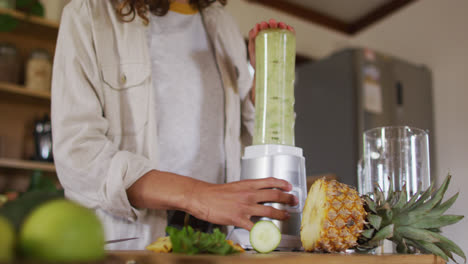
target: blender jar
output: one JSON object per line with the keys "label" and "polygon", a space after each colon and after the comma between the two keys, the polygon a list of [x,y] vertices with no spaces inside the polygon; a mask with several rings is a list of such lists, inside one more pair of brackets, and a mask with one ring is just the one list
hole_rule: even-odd
{"label": "blender jar", "polygon": [[[280,29],[265,29],[260,31],[256,38],[256,91],[255,105],[256,109],[255,126],[253,145],[246,147],[242,158],[241,175],[240,180],[262,179],[271,177],[288,181],[292,186],[290,193],[294,194],[299,200],[298,205],[292,206],[281,203],[274,203],[266,201],[264,205],[289,212],[290,217],[286,220],[279,220],[254,215],[251,219],[254,223],[260,220],[272,221],[279,229],[282,235],[282,240],[278,246],[279,250],[297,250],[301,248],[300,233],[302,210],[305,203],[307,193],[306,184],[305,160],[302,154],[302,149],[294,146],[294,94],[295,62],[295,35],[291,31]],[[249,231],[237,227],[228,237],[246,248],[252,248],[249,238]]]}
{"label": "blender jar", "polygon": [[268,144],[285,145],[294,146],[294,91],[296,42],[295,35],[290,31],[283,29],[267,29],[259,32],[255,40],[256,60],[256,96],[255,103],[256,107],[255,126],[255,130],[253,142],[254,145]]}

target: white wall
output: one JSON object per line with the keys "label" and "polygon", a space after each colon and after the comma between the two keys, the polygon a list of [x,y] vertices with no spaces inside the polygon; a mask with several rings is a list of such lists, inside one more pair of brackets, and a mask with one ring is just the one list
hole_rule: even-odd
{"label": "white wall", "polygon": [[[368,46],[419,63],[425,64],[432,70],[433,76],[435,120],[437,170],[436,174],[439,184],[448,172],[453,173],[453,181],[447,194],[452,195],[460,190],[460,196],[450,213],[468,215],[468,102],[468,39],[468,1],[462,0],[441,1],[436,0],[419,1],[392,17],[370,28],[351,41]],[[468,254],[468,220],[464,219],[459,224],[445,229],[445,234],[456,242]]]}
{"label": "white wall", "polygon": [[[256,22],[273,18],[286,22],[294,26],[297,32],[297,51],[302,54],[317,58],[325,56],[337,49],[349,45],[357,45],[367,47],[417,63],[425,64],[432,70],[433,76],[435,120],[437,171],[433,172],[440,183],[449,171],[454,176],[447,195],[452,195],[460,190],[460,196],[450,213],[468,215],[468,54],[468,0],[453,0],[449,1],[431,0],[418,1],[368,28],[355,36],[351,37],[332,31],[278,11],[254,4],[248,3],[244,0],[230,0],[227,9],[236,18],[243,33],[247,36],[248,31]],[[464,219],[461,222],[444,230],[445,235],[455,241],[468,254],[468,220]]]}

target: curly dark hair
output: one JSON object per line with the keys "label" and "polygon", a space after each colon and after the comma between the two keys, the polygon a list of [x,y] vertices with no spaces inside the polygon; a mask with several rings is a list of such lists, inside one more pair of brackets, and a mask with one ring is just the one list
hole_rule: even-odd
{"label": "curly dark hair", "polygon": [[[171,0],[122,0],[117,9],[118,14],[124,22],[129,22],[134,20],[137,15],[143,19],[146,24],[149,22],[147,15],[148,10],[153,14],[159,16],[164,16],[169,10]],[[217,1],[224,5],[226,4],[227,0],[190,0],[190,4],[197,9],[201,9],[207,7],[213,3]]]}

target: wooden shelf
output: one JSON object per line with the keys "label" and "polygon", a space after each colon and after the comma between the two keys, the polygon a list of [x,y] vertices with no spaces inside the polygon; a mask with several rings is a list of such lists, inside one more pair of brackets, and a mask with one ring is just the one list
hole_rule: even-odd
{"label": "wooden shelf", "polygon": [[48,28],[56,30],[58,30],[59,26],[59,23],[52,21],[40,17],[24,14],[26,13],[21,12],[11,9],[4,8],[0,8],[0,14],[7,15],[9,15],[23,22],[29,23]]}
{"label": "wooden shelf", "polygon": [[[53,163],[36,161],[22,160],[21,157],[31,157],[34,152],[34,139],[32,133],[34,129],[34,123],[46,114],[50,115],[51,95],[49,91],[40,91],[30,90],[23,86],[4,82],[0,82],[0,150],[3,154],[0,160],[0,192],[7,188],[12,188],[18,190],[26,190],[29,183],[29,177],[32,171],[40,171],[49,177],[56,177],[55,167]],[[55,52],[55,47],[59,29],[59,23],[54,21],[26,14],[22,12],[10,9],[0,8],[0,17],[8,16],[17,21],[17,25],[12,31],[0,31],[0,42],[8,42],[17,48],[18,60],[22,69],[24,69],[32,51],[39,49],[47,50],[52,56]],[[21,82],[25,77],[22,70]]]}
{"label": "wooden shelf", "polygon": [[7,168],[19,169],[28,170],[39,170],[49,172],[55,172],[55,167],[53,163],[49,162],[30,161],[13,159],[4,158],[0,158],[0,167]]}
{"label": "wooden shelf", "polygon": [[0,8],[0,15],[7,15],[18,21],[17,27],[12,31],[4,31],[0,32],[0,39],[6,40],[16,45],[22,55],[23,61],[26,61],[27,57],[32,49],[41,48],[48,50],[52,54],[54,53],[55,45],[58,33],[59,23],[54,21],[35,16],[25,14],[25,13],[10,9]]}
{"label": "wooden shelf", "polygon": [[2,93],[6,93],[18,96],[34,98],[46,100],[50,101],[51,97],[51,96],[50,92],[39,91],[29,90],[22,86],[17,85],[3,82],[0,82],[0,92]]}

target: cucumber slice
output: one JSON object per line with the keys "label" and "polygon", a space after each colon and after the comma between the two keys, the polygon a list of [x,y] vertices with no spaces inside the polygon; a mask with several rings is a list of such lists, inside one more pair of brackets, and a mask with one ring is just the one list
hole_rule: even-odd
{"label": "cucumber slice", "polygon": [[279,244],[281,240],[281,233],[279,229],[275,224],[270,221],[258,221],[253,227],[250,232],[250,242],[252,246],[257,252],[262,253],[268,253],[276,249]]}

